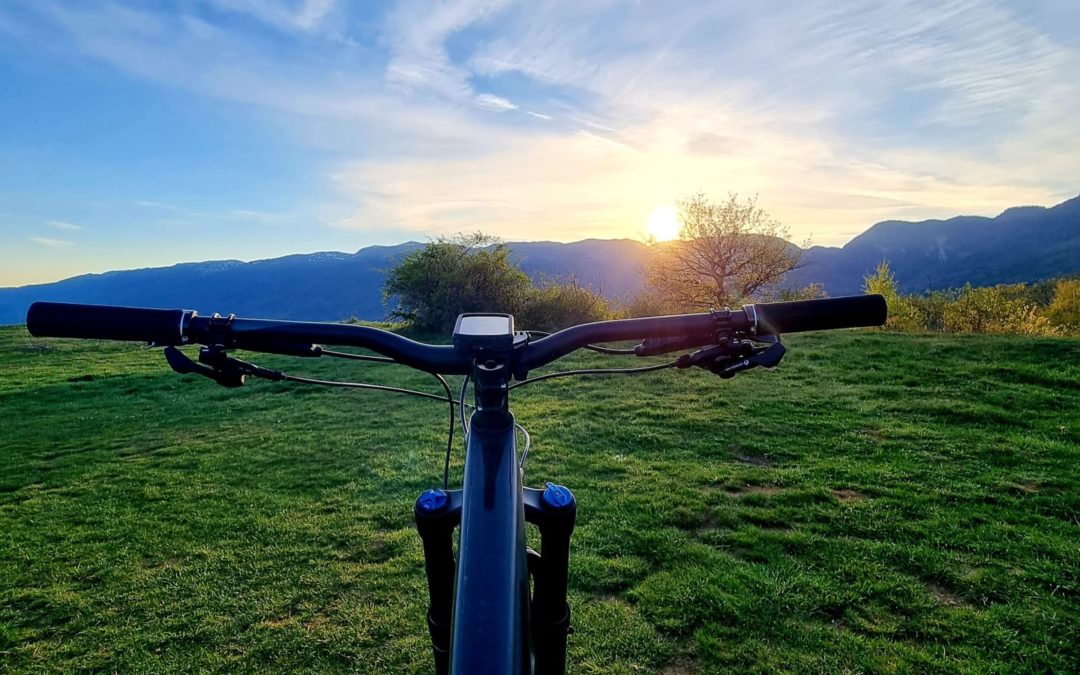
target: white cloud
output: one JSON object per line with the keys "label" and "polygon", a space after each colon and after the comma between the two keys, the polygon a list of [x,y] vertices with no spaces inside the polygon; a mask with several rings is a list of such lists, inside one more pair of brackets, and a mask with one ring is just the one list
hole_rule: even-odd
{"label": "white cloud", "polygon": [[311,31],[318,28],[324,20],[335,8],[336,0],[303,0],[299,3],[276,0],[207,0],[211,4],[230,11],[248,14],[262,22],[280,29],[287,30]]}
{"label": "white cloud", "polygon": [[497,112],[505,112],[519,109],[517,105],[507,99],[488,93],[483,93],[476,96],[474,100],[480,107]]}
{"label": "white cloud", "polygon": [[320,24],[325,17],[332,11],[336,3],[336,0],[305,0],[300,10],[295,16],[294,20],[296,25],[304,29],[311,29]]}
{"label": "white cloud", "polygon": [[451,100],[460,100],[472,94],[467,71],[451,62],[445,47],[445,41],[452,34],[489,16],[507,4],[507,0],[453,0],[435,3],[424,0],[406,0],[397,6],[387,22],[385,40],[390,48],[391,58],[386,70],[386,78],[389,83],[411,90],[422,90],[432,92]]}
{"label": "white cloud", "polygon": [[28,240],[46,247],[55,248],[61,248],[73,246],[73,242],[53,238],[41,237],[29,237]]}
{"label": "white cloud", "polygon": [[47,221],[45,224],[55,229],[69,231],[83,230],[82,226],[68,222],[62,221]]}
{"label": "white cloud", "polygon": [[217,212],[196,210],[171,204],[149,200],[139,200],[134,203],[138,206],[178,214],[192,219],[201,220],[250,221],[266,223],[280,221],[290,218],[295,214],[281,213],[275,213],[246,209],[231,209]]}

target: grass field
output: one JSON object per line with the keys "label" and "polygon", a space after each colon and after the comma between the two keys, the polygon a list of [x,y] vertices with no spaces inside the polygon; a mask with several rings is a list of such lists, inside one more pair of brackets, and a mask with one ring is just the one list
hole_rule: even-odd
{"label": "grass field", "polygon": [[[702,372],[673,372],[622,379],[557,380],[517,391],[515,412],[535,438],[525,481],[535,486],[552,479],[572,487],[581,508],[571,556],[572,672],[1078,672],[1080,661],[1080,341],[999,337],[948,337],[849,332],[793,336],[782,368],[723,381]],[[410,518],[415,495],[439,481],[446,409],[440,404],[398,396],[257,382],[239,391],[171,374],[159,353],[124,344],[31,339],[22,328],[4,328],[0,341],[0,671],[292,671],[428,672],[430,665],[422,555]],[[299,361],[291,370],[441,390],[426,376],[388,366]],[[287,360],[258,356],[259,363],[283,367]],[[598,363],[594,355],[559,364]]]}

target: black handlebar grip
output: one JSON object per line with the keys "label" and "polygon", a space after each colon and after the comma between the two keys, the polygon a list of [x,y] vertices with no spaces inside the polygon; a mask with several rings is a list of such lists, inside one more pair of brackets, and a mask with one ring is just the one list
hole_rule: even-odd
{"label": "black handlebar grip", "polygon": [[39,337],[59,337],[153,342],[162,345],[177,345],[182,343],[183,322],[194,313],[186,310],[137,308],[48,302],[36,302],[31,305],[27,314],[27,327],[31,335]]}
{"label": "black handlebar grip", "polygon": [[856,296],[800,301],[769,303],[752,305],[756,318],[758,334],[778,334],[831,329],[877,326],[883,325],[887,317],[887,304],[882,295],[862,295]]}

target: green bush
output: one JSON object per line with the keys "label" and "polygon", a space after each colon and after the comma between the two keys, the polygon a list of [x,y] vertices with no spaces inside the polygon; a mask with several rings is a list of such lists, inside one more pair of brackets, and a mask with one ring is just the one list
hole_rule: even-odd
{"label": "green bush", "polygon": [[957,299],[958,294],[956,290],[931,292],[923,295],[904,296],[904,301],[911,306],[918,317],[920,326],[914,330],[922,330],[934,332],[945,332],[945,323],[944,319],[946,307]]}
{"label": "green bush", "polygon": [[488,235],[478,233],[450,238],[441,237],[407,256],[394,268],[389,271],[383,290],[384,296],[393,307],[389,316],[411,322],[417,329],[444,332],[451,330],[458,315],[465,312],[503,312],[517,314],[524,306],[532,290],[532,280],[509,259],[510,250],[504,245]]}
{"label": "green bush", "polygon": [[866,277],[864,281],[864,291],[869,294],[880,294],[885,298],[888,309],[887,328],[903,331],[917,331],[925,329],[925,324],[917,306],[906,297],[900,294],[893,274],[886,261],[877,266],[874,273]]}
{"label": "green bush", "polygon": [[623,303],[623,313],[628,316],[636,318],[641,317],[659,316],[679,313],[679,309],[650,287],[646,287],[628,301]]}
{"label": "green bush", "polygon": [[[1080,321],[1080,281],[1033,284],[1005,284],[989,287],[973,287],[969,284],[959,289],[932,292],[922,295],[901,295],[887,262],[882,262],[865,280],[864,290],[868,293],[879,293],[885,297],[889,310],[887,328],[902,331],[934,331],[958,333],[978,333],[1032,335],[1054,335],[1071,330],[1069,321]],[[1050,297],[1054,297],[1054,303],[1047,307]]]}
{"label": "green bush", "polygon": [[1040,313],[1038,306],[1029,300],[1028,289],[1025,284],[1002,285],[977,288],[967,284],[959,293],[955,300],[945,306],[943,316],[944,329],[948,332],[963,333],[990,333],[1032,335],[1046,335],[1056,333],[1047,317]]}
{"label": "green bush", "polygon": [[490,236],[478,233],[450,238],[439,238],[407,256],[389,272],[383,290],[384,296],[393,307],[391,317],[409,322],[417,330],[445,333],[451,330],[458,315],[467,312],[503,312],[513,314],[519,327],[533,330],[552,331],[571,325],[612,318],[616,312],[609,301],[573,280],[561,283],[549,279],[536,286],[510,257],[508,248]]}
{"label": "green bush", "polygon": [[818,299],[828,298],[829,296],[825,290],[823,285],[819,283],[811,283],[802,288],[784,288],[779,290],[770,298],[766,301],[794,301]]}
{"label": "green bush", "polygon": [[1054,326],[1065,332],[1073,333],[1080,332],[1080,279],[1065,279],[1055,282],[1052,299],[1046,311],[1049,322]]}
{"label": "green bush", "polygon": [[567,282],[559,283],[552,280],[546,280],[530,292],[523,306],[516,317],[516,323],[520,328],[543,331],[554,331],[568,326],[613,318],[616,312],[611,303],[602,296],[588,288],[579,285],[572,279]]}

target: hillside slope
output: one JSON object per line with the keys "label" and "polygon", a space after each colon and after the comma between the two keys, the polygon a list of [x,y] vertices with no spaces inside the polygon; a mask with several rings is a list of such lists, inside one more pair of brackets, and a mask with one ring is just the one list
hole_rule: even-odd
{"label": "hillside slope", "polygon": [[876,224],[841,248],[812,247],[806,253],[799,280],[822,283],[835,295],[853,294],[861,289],[862,278],[881,261],[888,261],[902,289],[911,292],[957,287],[969,282],[974,285],[1037,281],[1080,271],[1080,196],[1050,208],[1029,206],[1008,209],[995,218],[962,216],[946,220],[931,220],[919,222],[887,221]]}

